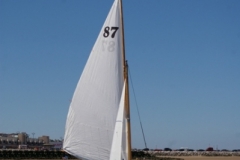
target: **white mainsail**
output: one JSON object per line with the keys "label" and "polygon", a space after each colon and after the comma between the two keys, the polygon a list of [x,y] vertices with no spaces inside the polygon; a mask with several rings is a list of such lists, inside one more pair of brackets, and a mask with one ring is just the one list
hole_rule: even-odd
{"label": "white mainsail", "polygon": [[[83,160],[108,160],[110,157],[110,153],[117,114],[120,102],[124,79],[123,70],[124,59],[122,53],[122,34],[121,15],[120,0],[115,0],[102,28],[89,57],[81,76],[74,93],[67,117],[63,147],[65,151],[74,156]],[[126,137],[128,136],[123,135],[123,141],[126,145]]]}

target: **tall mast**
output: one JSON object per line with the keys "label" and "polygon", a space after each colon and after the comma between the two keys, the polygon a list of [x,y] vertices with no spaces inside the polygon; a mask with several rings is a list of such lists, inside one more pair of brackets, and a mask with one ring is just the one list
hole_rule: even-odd
{"label": "tall mast", "polygon": [[126,127],[127,125],[127,146],[128,160],[132,160],[131,147],[131,130],[130,115],[130,111],[129,96],[129,90],[128,75],[128,65],[126,60],[125,65],[125,80],[126,84],[125,85],[126,89],[125,94],[125,114],[127,122]]}
{"label": "tall mast", "polygon": [[[121,38],[122,42],[121,45],[122,43],[122,50],[123,62],[124,70],[125,68],[125,60],[126,62],[125,53],[125,41],[124,32],[124,28],[123,13],[122,0],[119,0],[120,4],[120,12],[121,22],[120,20],[121,25],[120,23],[122,30],[121,29],[122,33],[121,31],[122,36],[121,34],[122,40]],[[124,73],[124,80],[126,78]],[[125,73],[125,70],[124,71]]]}
{"label": "tall mast", "polygon": [[129,97],[129,93],[128,76],[128,65],[125,56],[125,47],[124,30],[123,13],[122,0],[120,0],[120,4],[121,14],[120,12],[121,19],[122,37],[122,53],[123,59],[124,73],[124,80],[126,83],[125,102],[125,113],[127,121],[127,148],[128,158],[126,159],[130,160],[132,159],[131,148],[131,133],[130,116],[130,108]]}

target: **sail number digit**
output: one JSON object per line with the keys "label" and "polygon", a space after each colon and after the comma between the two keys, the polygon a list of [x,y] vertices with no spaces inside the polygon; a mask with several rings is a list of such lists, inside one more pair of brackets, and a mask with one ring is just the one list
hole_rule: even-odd
{"label": "sail number digit", "polygon": [[107,49],[108,52],[112,52],[115,51],[115,42],[114,41],[110,41],[102,40],[102,51],[106,51]]}
{"label": "sail number digit", "polygon": [[111,28],[108,26],[104,28],[104,32],[103,35],[106,39],[110,34],[110,30],[111,32],[111,38],[114,38],[116,33],[119,28],[120,27],[111,27]]}
{"label": "sail number digit", "polygon": [[[113,40],[108,40],[104,39],[106,40],[102,40],[102,51],[106,51],[111,52],[115,51],[115,41]],[[111,36],[111,38],[114,38],[119,28],[120,27],[112,27],[106,26],[104,29],[103,37],[107,38],[107,37]]]}

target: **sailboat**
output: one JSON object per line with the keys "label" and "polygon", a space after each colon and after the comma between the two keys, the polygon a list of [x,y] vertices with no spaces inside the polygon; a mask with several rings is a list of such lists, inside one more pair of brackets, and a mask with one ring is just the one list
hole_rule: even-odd
{"label": "sailboat", "polygon": [[131,143],[130,116],[128,86],[128,66],[125,57],[123,17],[122,0],[115,0],[102,27],[85,66],[74,93],[69,109],[66,122],[64,139],[63,150],[72,155],[80,159],[85,160],[131,160]]}

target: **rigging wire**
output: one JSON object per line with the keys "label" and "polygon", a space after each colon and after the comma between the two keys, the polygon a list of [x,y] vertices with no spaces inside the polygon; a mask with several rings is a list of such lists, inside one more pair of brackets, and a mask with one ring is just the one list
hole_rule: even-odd
{"label": "rigging wire", "polygon": [[140,115],[139,110],[138,104],[136,98],[135,91],[133,85],[132,79],[131,76],[130,67],[128,68],[130,80],[133,92],[134,98],[136,105],[138,116],[140,123],[141,128],[144,141],[145,145],[145,148],[147,148],[147,145],[145,137],[143,128]]}

